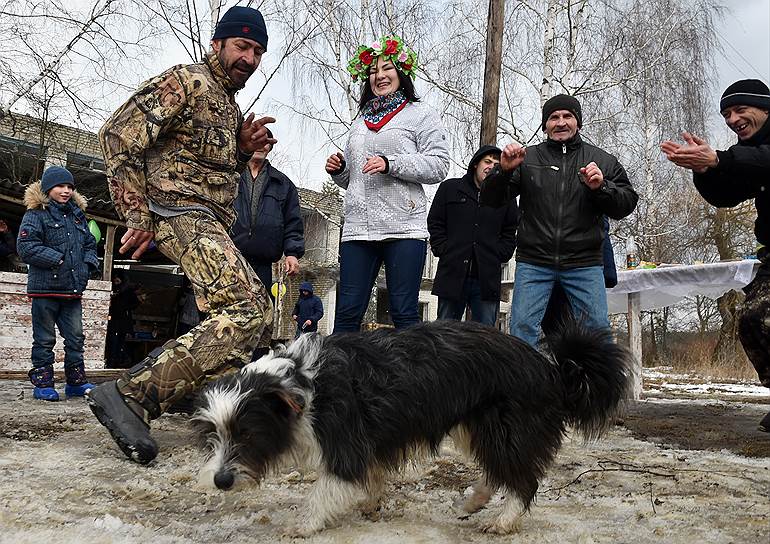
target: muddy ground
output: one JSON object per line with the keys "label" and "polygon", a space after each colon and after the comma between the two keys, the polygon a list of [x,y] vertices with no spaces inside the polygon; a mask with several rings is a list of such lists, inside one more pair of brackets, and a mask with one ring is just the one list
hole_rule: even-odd
{"label": "muddy ground", "polygon": [[[438,459],[411,469],[391,480],[383,506],[375,516],[364,517],[354,510],[343,516],[335,526],[305,541],[315,543],[458,543],[462,542],[573,543],[768,543],[770,539],[770,434],[757,431],[757,423],[770,408],[769,395],[727,393],[717,384],[705,394],[661,388],[661,378],[646,379],[644,400],[628,404],[625,414],[605,438],[590,444],[568,439],[540,489],[537,501],[518,534],[502,537],[486,535],[479,530],[497,514],[503,497],[496,496],[488,508],[470,517],[455,506],[479,471],[464,461],[447,441]],[[0,543],[189,543],[292,542],[283,532],[297,521],[314,475],[290,470],[268,479],[261,487],[243,486],[227,493],[199,489],[195,479],[202,460],[186,415],[165,414],[152,429],[162,451],[153,464],[144,468],[126,460],[80,399],[51,403],[32,400],[28,383],[0,380]]]}

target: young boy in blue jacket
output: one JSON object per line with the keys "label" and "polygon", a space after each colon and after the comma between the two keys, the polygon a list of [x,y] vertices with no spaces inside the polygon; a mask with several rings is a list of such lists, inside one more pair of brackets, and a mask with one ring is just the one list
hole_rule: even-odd
{"label": "young boy in blue jacket", "polygon": [[64,339],[64,367],[66,379],[65,394],[69,397],[81,397],[94,386],[87,380],[83,361],[84,341],[81,299],[91,273],[99,267],[95,239],[89,230],[84,212],[88,201],[75,190],[74,178],[66,168],[52,166],[45,170],[40,181],[29,186],[25,191],[24,200],[27,210],[20,225],[17,241],[17,251],[22,260],[29,265],[27,292],[32,301],[33,344],[31,357],[32,365],[29,376],[34,388],[33,398],[51,401],[60,400],[54,385],[54,348],[56,341],[55,326]]}
{"label": "young boy in blue jacket", "polygon": [[306,281],[301,283],[299,290],[300,294],[292,313],[292,318],[297,324],[297,328],[295,338],[298,338],[301,334],[311,332],[317,332],[318,328],[318,322],[324,316],[323,304],[320,298],[314,295],[313,290],[313,285]]}

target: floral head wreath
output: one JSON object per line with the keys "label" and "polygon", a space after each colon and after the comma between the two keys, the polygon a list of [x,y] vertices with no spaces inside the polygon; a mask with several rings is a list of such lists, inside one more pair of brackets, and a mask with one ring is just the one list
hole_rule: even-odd
{"label": "floral head wreath", "polygon": [[381,56],[392,61],[400,71],[414,79],[417,66],[417,54],[406,46],[401,38],[394,35],[382,37],[368,46],[359,46],[354,57],[349,61],[347,69],[355,82],[358,78],[367,79],[370,67],[376,63],[377,57]]}

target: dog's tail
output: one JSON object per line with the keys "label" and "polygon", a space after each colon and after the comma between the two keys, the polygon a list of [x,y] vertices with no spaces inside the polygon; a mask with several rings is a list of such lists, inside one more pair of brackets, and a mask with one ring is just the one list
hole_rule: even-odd
{"label": "dog's tail", "polygon": [[587,439],[596,438],[610,426],[621,405],[621,401],[628,396],[631,387],[633,358],[628,349],[615,343],[610,330],[591,330],[578,323],[568,322],[547,337],[548,344],[557,362],[565,393],[565,404],[569,414],[567,422]]}

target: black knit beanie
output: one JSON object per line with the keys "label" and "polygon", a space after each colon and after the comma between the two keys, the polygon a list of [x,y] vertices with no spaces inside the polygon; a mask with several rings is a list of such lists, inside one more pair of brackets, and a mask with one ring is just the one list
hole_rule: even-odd
{"label": "black knit beanie", "polygon": [[218,22],[212,39],[222,39],[232,37],[241,37],[256,41],[267,50],[268,36],[265,22],[261,13],[257,10],[253,8],[242,6],[234,6],[227,11]]}
{"label": "black knit beanie", "polygon": [[578,128],[582,128],[582,111],[580,103],[575,97],[564,94],[559,94],[547,100],[543,106],[542,113],[542,130],[545,130],[547,118],[555,111],[564,110],[572,112],[577,120]]}
{"label": "black knit beanie", "polygon": [[724,92],[720,101],[720,111],[724,111],[728,107],[736,105],[753,106],[765,110],[770,110],[770,90],[762,81],[754,79],[740,80],[730,85]]}

